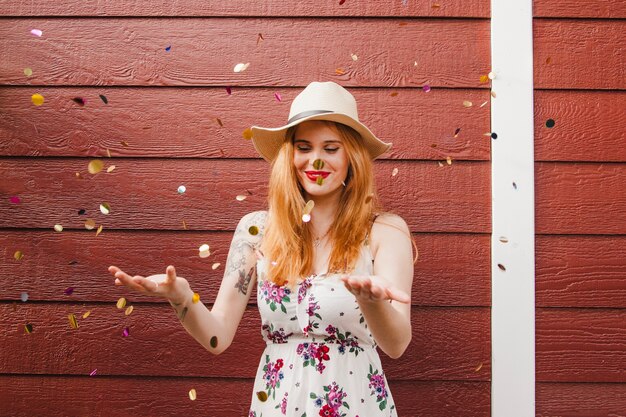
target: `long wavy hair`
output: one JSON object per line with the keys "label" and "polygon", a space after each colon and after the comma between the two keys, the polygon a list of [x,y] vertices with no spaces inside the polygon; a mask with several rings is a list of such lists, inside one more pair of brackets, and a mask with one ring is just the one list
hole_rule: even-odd
{"label": "long wavy hair", "polygon": [[[269,214],[261,247],[265,257],[271,261],[268,268],[268,279],[278,285],[295,285],[298,278],[310,275],[313,264],[313,235],[310,223],[302,221],[302,215],[306,203],[304,191],[299,182],[294,162],[294,147],[293,143],[296,127],[292,127],[286,133],[286,137],[271,167],[268,196]],[[333,243],[329,263],[329,273],[348,273],[352,271],[359,256],[362,245],[370,230],[375,213],[380,209],[375,189],[371,157],[363,145],[361,137],[354,129],[342,124],[324,121],[329,127],[337,132],[347,153],[349,164],[348,172],[340,199],[338,209],[329,231],[329,238]],[[311,216],[315,216],[314,208]]]}

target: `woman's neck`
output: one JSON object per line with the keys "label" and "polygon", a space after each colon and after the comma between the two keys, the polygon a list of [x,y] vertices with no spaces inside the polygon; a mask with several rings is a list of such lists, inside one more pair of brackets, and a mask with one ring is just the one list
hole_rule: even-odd
{"label": "woman's neck", "polygon": [[339,193],[323,196],[309,196],[308,198],[314,201],[315,205],[312,212],[312,218],[311,222],[316,236],[318,237],[326,233],[334,221],[338,211],[341,194]]}

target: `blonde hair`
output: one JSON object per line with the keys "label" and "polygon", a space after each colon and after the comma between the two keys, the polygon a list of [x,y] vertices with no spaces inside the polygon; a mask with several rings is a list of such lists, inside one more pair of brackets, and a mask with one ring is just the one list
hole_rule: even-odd
{"label": "blonde hair", "polygon": [[[302,221],[303,210],[306,203],[303,190],[300,185],[294,163],[294,151],[293,138],[297,127],[292,127],[287,131],[285,140],[272,164],[268,192],[269,215],[262,244],[262,250],[266,258],[270,260],[267,279],[278,285],[295,285],[298,278],[310,275],[313,263],[313,236],[310,223]],[[348,173],[340,199],[336,216],[330,227],[329,236],[333,244],[329,262],[329,272],[338,273],[348,273],[353,269],[360,253],[361,247],[371,228],[374,213],[378,211],[378,200],[375,192],[372,162],[368,153],[362,144],[360,135],[350,127],[332,122],[324,121],[329,127],[337,132],[347,153],[349,164]]]}

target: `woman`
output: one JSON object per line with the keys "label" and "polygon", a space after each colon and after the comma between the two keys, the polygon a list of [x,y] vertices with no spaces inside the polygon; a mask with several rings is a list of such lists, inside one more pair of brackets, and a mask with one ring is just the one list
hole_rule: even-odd
{"label": "woman", "polygon": [[262,332],[266,345],[257,372],[249,415],[254,417],[284,415],[297,417],[330,416],[397,416],[376,349],[377,345],[391,358],[400,358],[411,340],[410,293],[413,274],[411,237],[406,224],[399,216],[377,213],[371,161],[390,148],[359,121],[354,97],[338,84],[313,82],[293,100],[287,125],[277,128],[252,127],[253,143],[261,155],[272,164],[268,197],[269,210],[246,214],[238,224],[230,247],[225,274],[213,308],[209,310],[195,298],[187,280],[177,277],[173,266],[169,266],[164,274],[147,277],[130,276],[114,266],[109,267],[117,285],[124,285],[140,292],[167,298],[187,331],[210,352],[220,354],[231,344],[251,294],[253,285],[257,285],[257,303],[262,319]]}

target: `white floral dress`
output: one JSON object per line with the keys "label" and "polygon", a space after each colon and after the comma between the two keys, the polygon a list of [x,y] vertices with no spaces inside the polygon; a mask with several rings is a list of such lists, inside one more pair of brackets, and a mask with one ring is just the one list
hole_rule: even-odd
{"label": "white floral dress", "polygon": [[[262,334],[266,344],[256,375],[249,417],[270,417],[274,416],[305,417],[327,416],[332,417],[397,417],[396,409],[383,372],[375,341],[369,330],[354,295],[346,289],[337,274],[312,275],[301,281],[294,291],[266,280],[267,260],[262,258],[257,264],[257,301],[262,320]],[[374,272],[370,248],[364,244],[353,274],[370,275]]]}

